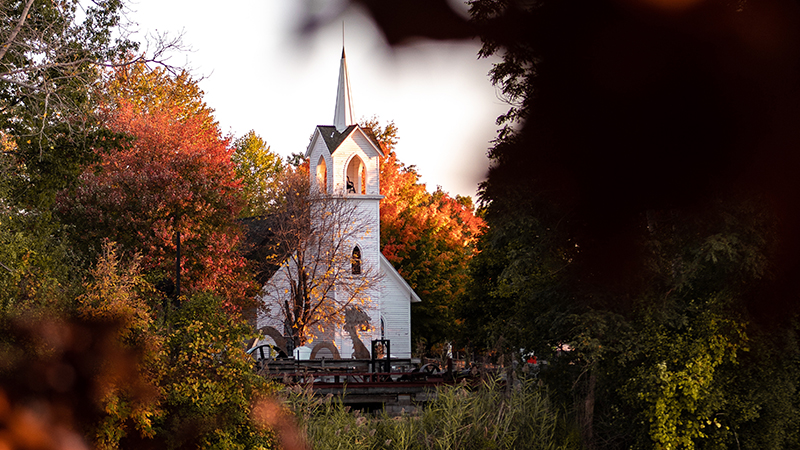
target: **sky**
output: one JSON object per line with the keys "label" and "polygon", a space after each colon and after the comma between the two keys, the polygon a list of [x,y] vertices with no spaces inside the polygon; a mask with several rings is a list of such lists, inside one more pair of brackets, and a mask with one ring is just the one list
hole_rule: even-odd
{"label": "sky", "polygon": [[[448,193],[474,196],[488,166],[486,153],[496,132],[495,118],[509,109],[487,78],[493,59],[477,59],[479,40],[456,43],[422,43],[391,49],[367,16],[352,7],[342,12],[342,0],[229,0],[225,2],[202,0],[130,0],[128,17],[139,40],[156,33],[183,34],[182,41],[191,51],[173,54],[169,63],[189,67],[205,93],[205,101],[213,110],[223,132],[238,138],[252,129],[265,140],[272,150],[283,156],[304,151],[316,125],[332,125],[342,43],[342,23],[355,115],[358,120],[377,116],[383,123],[394,121],[398,129],[399,140],[396,150],[399,160],[407,165],[413,165],[430,192],[440,185]],[[315,34],[303,37],[296,32],[307,7],[332,20]]]}

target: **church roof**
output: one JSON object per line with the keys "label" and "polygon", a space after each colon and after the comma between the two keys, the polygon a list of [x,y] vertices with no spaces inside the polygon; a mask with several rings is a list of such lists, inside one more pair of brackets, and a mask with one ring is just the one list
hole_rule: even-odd
{"label": "church roof", "polygon": [[[342,132],[337,131],[336,126],[324,125],[318,125],[317,127],[330,153],[333,154],[336,150],[353,131],[357,128],[362,131],[381,156],[385,155],[373,132],[369,129],[363,128],[357,125],[350,125]],[[308,147],[310,152],[311,143]]]}
{"label": "church roof", "polygon": [[379,251],[381,268],[384,273],[394,279],[396,283],[405,289],[411,303],[417,303],[422,301],[415,291],[395,268],[387,258]]}
{"label": "church roof", "polygon": [[338,131],[335,126],[318,125],[317,127],[319,130],[330,153],[333,154],[335,151],[349,135],[353,132],[357,125],[351,125],[347,127],[341,132]]}

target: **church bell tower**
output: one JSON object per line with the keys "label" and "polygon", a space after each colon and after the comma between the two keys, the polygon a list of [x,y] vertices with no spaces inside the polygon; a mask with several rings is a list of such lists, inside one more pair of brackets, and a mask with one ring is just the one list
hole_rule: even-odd
{"label": "church bell tower", "polygon": [[[362,128],[355,122],[345,53],[343,48],[340,66],[333,125],[317,125],[305,155],[309,159],[310,195],[320,195],[336,201],[347,202],[349,208],[356,210],[357,223],[351,247],[353,264],[352,275],[357,276],[363,272],[375,274],[381,272],[380,235],[380,201],[383,197],[380,193],[380,159],[384,154],[371,132]],[[374,292],[370,295],[371,303],[366,312],[373,331],[364,336],[367,341],[381,337],[381,295],[379,287],[375,287]]]}

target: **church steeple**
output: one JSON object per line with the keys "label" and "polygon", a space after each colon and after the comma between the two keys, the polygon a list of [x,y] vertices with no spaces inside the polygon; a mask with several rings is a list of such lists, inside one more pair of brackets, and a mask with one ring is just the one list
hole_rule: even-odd
{"label": "church steeple", "polygon": [[349,125],[355,124],[354,115],[352,109],[352,102],[349,79],[346,63],[345,52],[343,47],[341,59],[334,118],[334,125],[339,133],[343,132]]}

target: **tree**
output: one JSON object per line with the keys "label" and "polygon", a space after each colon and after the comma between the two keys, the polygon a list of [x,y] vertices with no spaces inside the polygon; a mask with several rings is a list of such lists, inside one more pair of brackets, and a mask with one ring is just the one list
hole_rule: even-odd
{"label": "tree", "polygon": [[[247,277],[245,260],[236,253],[241,231],[234,221],[242,206],[238,194],[240,187],[231,158],[232,151],[200,97],[201,90],[185,88],[195,82],[183,77],[174,78],[161,70],[141,74],[146,79],[128,78],[133,89],[121,90],[112,84],[112,92],[132,92],[134,96],[152,81],[156,88],[154,97],[143,103],[123,96],[113,98],[113,103],[108,105],[106,125],[117,134],[117,147],[101,153],[102,160],[84,171],[74,192],[65,191],[60,196],[59,209],[65,220],[74,225],[76,239],[88,250],[105,237],[118,242],[125,250],[142,252],[142,268],[154,282],[170,281],[179,284],[174,277],[178,238],[181,246],[181,289],[186,293],[205,291],[214,292],[232,302],[242,302],[250,298],[252,285]],[[176,90],[165,89],[172,83]],[[119,75],[127,76],[130,72],[123,71]]]}
{"label": "tree", "polygon": [[123,100],[131,105],[132,110],[138,114],[147,114],[169,109],[176,110],[176,120],[182,120],[191,117],[199,120],[201,128],[217,128],[218,124],[213,116],[213,111],[203,100],[204,93],[188,71],[184,70],[177,71],[162,67],[152,68],[142,62],[113,68],[106,75],[107,80],[98,94],[100,111],[108,114],[118,107]]}
{"label": "tree", "polygon": [[284,169],[284,164],[279,155],[271,151],[262,138],[257,135],[252,130],[234,142],[235,151],[232,158],[235,165],[237,177],[242,180],[242,189],[246,204],[241,213],[241,217],[248,217],[266,214],[277,208],[279,201],[275,196],[279,176]]}
{"label": "tree", "polygon": [[349,309],[370,309],[370,301],[381,280],[379,261],[364,261],[354,254],[353,245],[373,227],[365,217],[357,202],[341,197],[311,190],[307,167],[292,170],[287,168],[280,180],[279,192],[285,200],[276,214],[269,219],[268,233],[270,245],[264,260],[278,268],[264,288],[264,301],[273,318],[277,317],[292,338],[295,346],[302,346],[316,334],[329,332],[343,323]]}
{"label": "tree", "polygon": [[90,278],[85,283],[85,292],[78,298],[77,312],[83,320],[116,324],[114,344],[137,357],[132,361],[115,361],[132,372],[129,379],[121,380],[109,377],[106,381],[98,400],[102,407],[103,415],[93,429],[90,437],[98,448],[110,449],[119,448],[120,441],[148,439],[156,435],[155,422],[163,413],[158,394],[163,368],[162,354],[165,340],[156,331],[153,309],[147,300],[152,287],[142,278],[139,255],[135,255],[127,261],[123,261],[115,243],[105,241],[97,265],[90,270]]}
{"label": "tree", "polygon": [[[757,360],[781,381],[793,370],[745,350],[756,343],[748,331],[770,325],[774,335],[757,343],[781,342],[782,351],[796,356],[796,347],[785,340],[795,330],[787,318],[796,315],[796,286],[785,278],[798,268],[794,257],[781,255],[797,241],[786,226],[797,218],[786,210],[791,196],[773,182],[792,183],[784,164],[794,164],[792,149],[800,138],[794,128],[767,126],[798,115],[794,88],[798,73],[777,68],[796,57],[798,11],[771,2],[769,15],[760,5],[712,2],[671,15],[655,3],[636,11],[610,2],[540,2],[528,5],[500,0],[478,0],[470,7],[483,42],[481,56],[500,55],[489,76],[510,103],[508,112],[497,119],[502,128],[489,154],[492,165],[480,193],[489,227],[471,268],[474,278],[462,318],[480,333],[485,349],[501,336],[512,341],[510,347],[534,349],[551,363],[542,375],[556,395],[573,407],[573,418],[587,448],[644,448],[678,446],[685,448],[720,448],[743,444],[741,429],[764,434],[758,439],[793,446],[792,425],[781,421],[769,433],[757,430],[757,409],[775,407],[744,392],[741,360]],[[746,82],[737,76],[756,54],[722,36],[740,32],[766,16],[788,43],[761,63],[773,68],[749,74]],[[772,398],[770,382],[747,384],[765,398]],[[794,415],[790,402],[778,403],[784,412],[770,417]],[[551,350],[566,342],[571,350],[558,357]],[[740,97],[742,84],[753,90]]]}
{"label": "tree", "polygon": [[158,39],[150,56],[137,55],[139,44],[130,40],[124,26],[123,3],[117,0],[105,0],[83,5],[76,1],[53,2],[33,0],[4,2],[0,9],[0,20],[3,24],[0,34],[0,129],[12,136],[17,144],[12,153],[18,166],[13,197],[27,208],[49,208],[57,191],[68,186],[81,171],[81,165],[93,160],[95,147],[103,133],[94,117],[94,90],[105,67],[123,66],[137,62],[154,62],[162,59],[167,50],[180,47],[178,40]]}
{"label": "tree", "polygon": [[237,448],[260,449],[274,448],[274,435],[271,429],[258,423],[254,413],[255,406],[275,393],[275,386],[254,371],[254,360],[245,353],[244,342],[255,335],[240,315],[226,311],[225,301],[207,293],[192,296],[171,320],[172,330],[166,338],[166,363],[162,384],[164,414],[159,423],[160,432],[156,439],[164,448]]}

